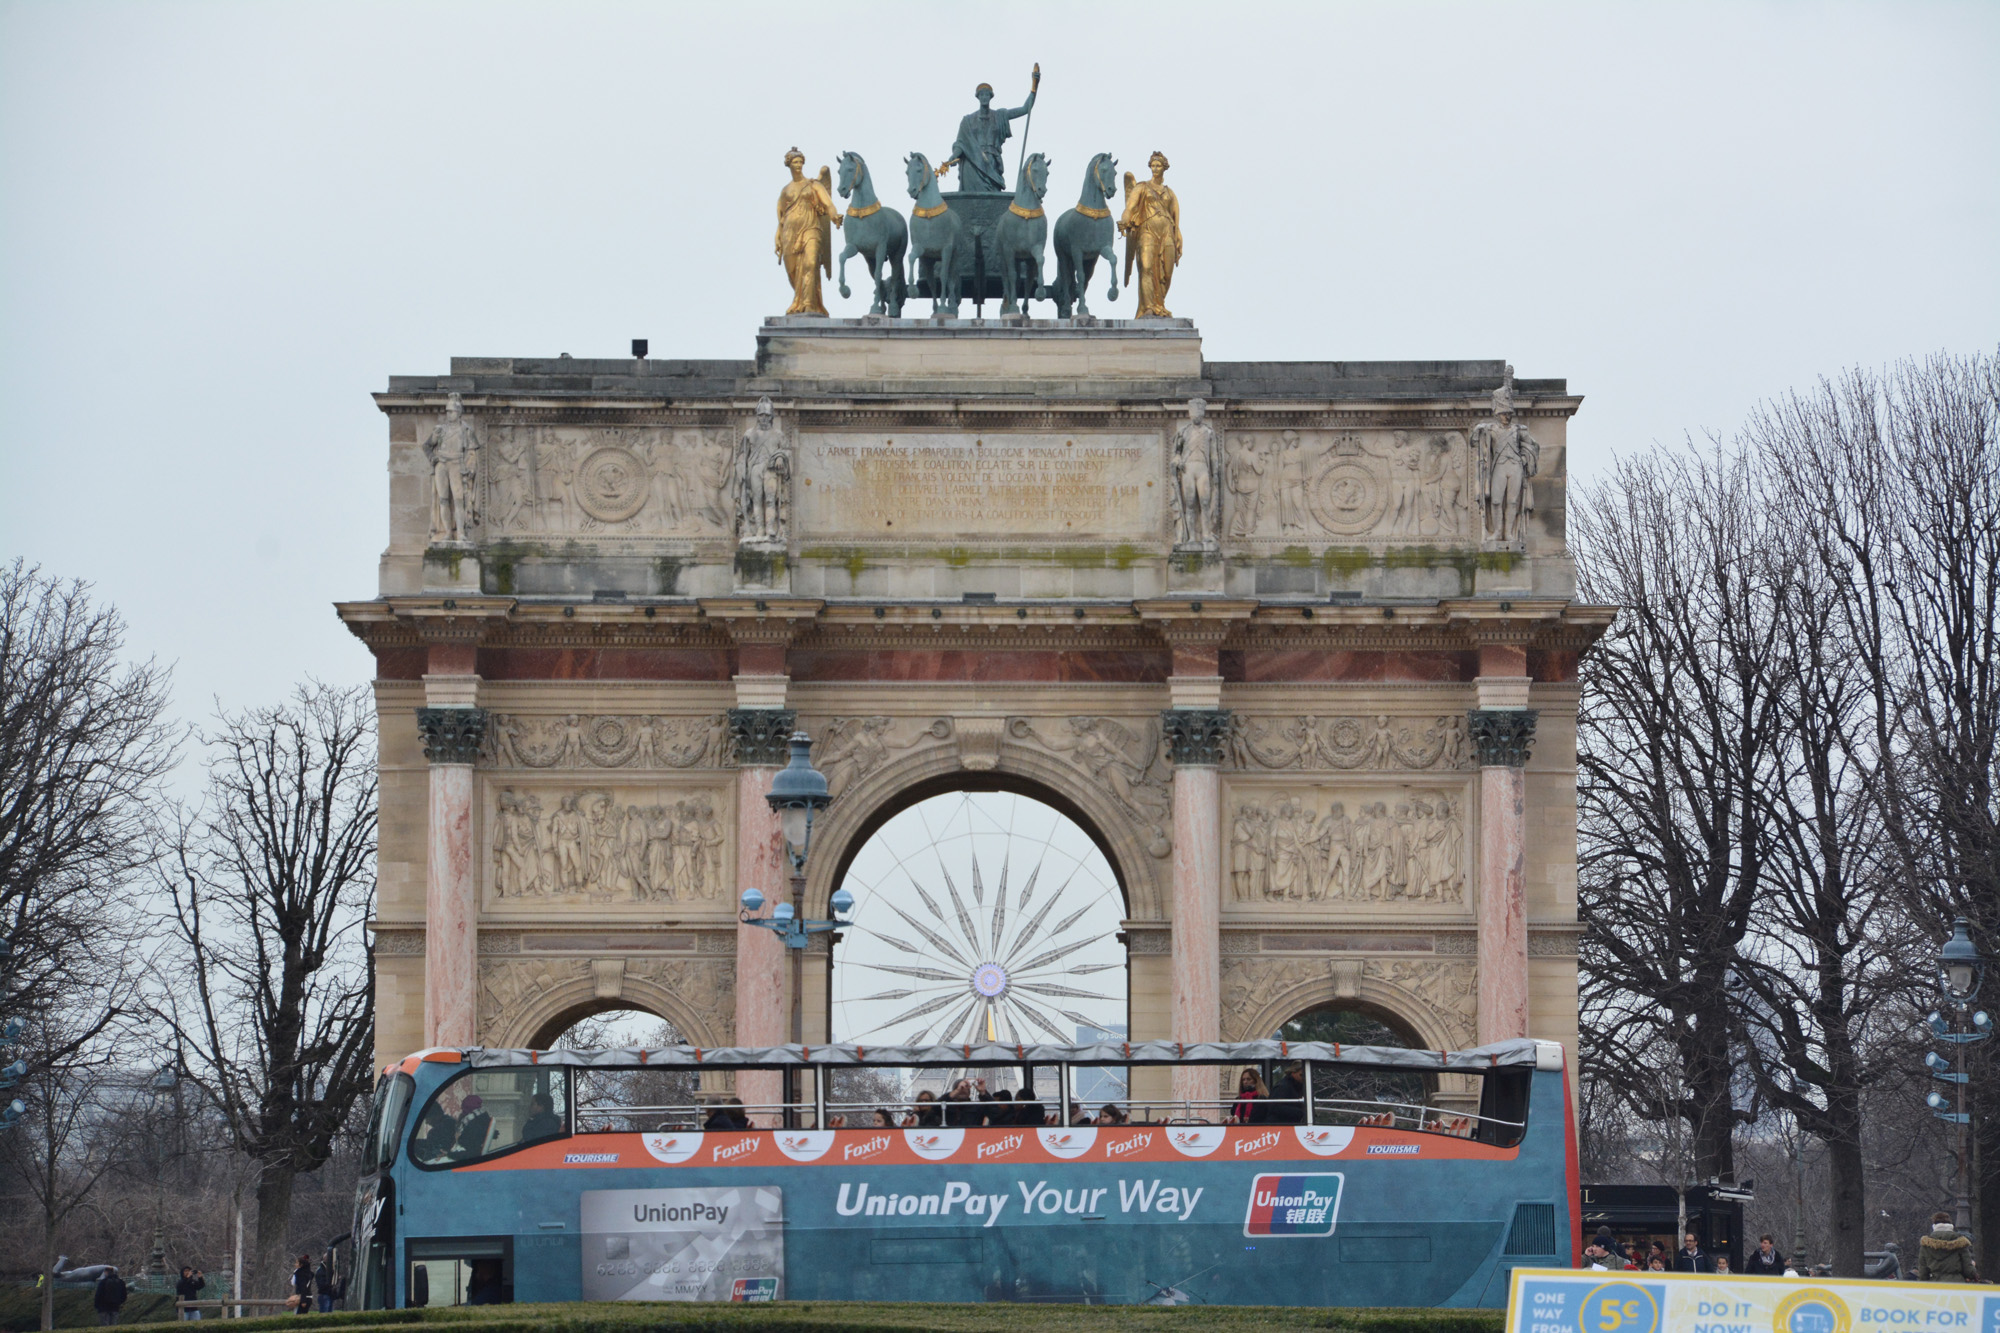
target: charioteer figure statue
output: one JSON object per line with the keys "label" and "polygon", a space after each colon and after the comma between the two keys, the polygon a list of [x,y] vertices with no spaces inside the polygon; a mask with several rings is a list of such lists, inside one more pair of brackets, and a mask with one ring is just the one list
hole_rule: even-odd
{"label": "charioteer figure statue", "polygon": [[952,150],[952,156],[936,173],[942,176],[953,164],[961,164],[960,187],[970,191],[1011,191],[1014,187],[1007,182],[1003,158],[1003,145],[1011,136],[1010,121],[1032,112],[1039,84],[1039,66],[1037,62],[1031,77],[1031,90],[1025,102],[1018,108],[994,110],[991,105],[994,94],[991,84],[981,83],[975,91],[980,109],[963,117]]}

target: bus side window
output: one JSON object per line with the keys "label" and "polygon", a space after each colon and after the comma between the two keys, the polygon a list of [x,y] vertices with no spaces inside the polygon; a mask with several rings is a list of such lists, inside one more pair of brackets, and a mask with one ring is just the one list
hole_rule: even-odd
{"label": "bus side window", "polygon": [[1532,1070],[1521,1069],[1483,1075],[1480,1111],[1481,1118],[1475,1138],[1480,1142],[1502,1147],[1513,1147],[1521,1141],[1528,1112]]}
{"label": "bus side window", "polygon": [[444,1083],[426,1104],[411,1141],[410,1155],[419,1166],[446,1168],[508,1152],[535,1142],[562,1136],[566,1128],[568,1088],[565,1072],[559,1068],[465,1070]]}

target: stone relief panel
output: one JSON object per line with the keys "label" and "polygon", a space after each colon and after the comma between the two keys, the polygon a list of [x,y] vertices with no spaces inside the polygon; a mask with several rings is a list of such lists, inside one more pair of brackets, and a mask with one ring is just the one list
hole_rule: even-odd
{"label": "stone relief panel", "polygon": [[827,776],[830,795],[834,801],[891,760],[896,754],[922,745],[948,740],[954,732],[951,718],[939,718],[927,721],[878,715],[865,717],[833,717],[806,724],[817,738],[813,750],[813,763]]}
{"label": "stone relief panel", "polygon": [[488,786],[488,907],[492,908],[552,905],[659,903],[728,905],[731,894],[733,819],[729,788],[640,785],[528,788],[497,782]]}
{"label": "stone relief panel", "polygon": [[1326,771],[1383,770],[1469,770],[1474,766],[1464,713],[1428,718],[1412,718],[1383,715],[1319,717],[1310,715],[1279,720],[1239,714],[1232,736],[1232,754],[1237,767],[1247,769]]}
{"label": "stone relief panel", "polygon": [[1288,992],[1306,987],[1324,992],[1303,1002],[1305,1007],[1334,1001],[1337,995],[1380,1005],[1401,1015],[1424,1035],[1441,1032],[1452,1047],[1462,1049],[1477,1043],[1477,970],[1469,963],[1414,960],[1246,957],[1226,957],[1222,962],[1221,1030],[1225,1041],[1264,1039],[1294,1015],[1273,1010],[1273,1004]]}
{"label": "stone relief panel", "polygon": [[589,979],[592,973],[587,958],[517,958],[490,960],[482,958],[479,964],[478,1029],[481,1044],[503,1045],[523,1012],[535,1006],[538,998],[562,987]]}
{"label": "stone relief panel", "polygon": [[1227,902],[1241,906],[1275,903],[1400,904],[1431,907],[1461,907],[1466,903],[1470,832],[1464,788],[1331,786],[1232,788],[1226,806],[1226,850]]}
{"label": "stone relief panel", "polygon": [[1096,787],[1118,804],[1133,821],[1151,829],[1148,853],[1160,858],[1170,854],[1171,794],[1172,767],[1163,744],[1161,725],[1157,716],[1145,719],[1121,719],[1097,716],[1052,718],[1009,718],[1007,737],[1013,743],[1033,746],[1082,771]]}
{"label": "stone relief panel", "polygon": [[1158,434],[1009,432],[989,435],[960,432],[869,437],[856,434],[801,434],[798,453],[802,483],[796,494],[799,535],[805,539],[962,542],[1029,535],[1061,539],[1147,541],[1162,537],[1165,509],[1163,442]]}
{"label": "stone relief panel", "polygon": [[722,538],[732,535],[735,519],[731,464],[734,445],[728,428],[594,427],[501,422],[488,425],[485,535],[490,539],[580,536]]}
{"label": "stone relief panel", "polygon": [[488,723],[488,757],[495,766],[537,769],[613,768],[656,769],[717,768],[728,766],[727,716],[721,713],[687,717],[644,715],[566,715],[547,717],[494,713]]}
{"label": "stone relief panel", "polygon": [[1463,432],[1413,429],[1388,431],[1229,431],[1224,444],[1225,528],[1232,540],[1294,542],[1476,540],[1470,455]]}

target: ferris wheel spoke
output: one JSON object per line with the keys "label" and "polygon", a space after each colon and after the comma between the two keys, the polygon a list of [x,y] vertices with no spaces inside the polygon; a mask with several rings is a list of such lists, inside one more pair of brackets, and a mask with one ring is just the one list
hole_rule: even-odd
{"label": "ferris wheel spoke", "polygon": [[1066,1034],[1058,1024],[1017,995],[1011,995],[1009,999],[1012,1007],[1018,1010],[1034,1025],[1050,1035],[1058,1042],[1067,1042],[1072,1034]]}
{"label": "ferris wheel spoke", "polygon": [[1016,988],[1038,995],[1063,998],[1109,1001],[1112,997],[1071,987],[1048,983],[1018,980],[1013,983]]}
{"label": "ferris wheel spoke", "polygon": [[[979,946],[979,937],[957,887],[939,855],[938,860],[939,871],[944,881],[966,941],[973,951],[977,953]],[[977,864],[976,849],[973,853],[973,865],[976,873]]]}
{"label": "ferris wheel spoke", "polygon": [[[1094,904],[1087,903],[1047,932],[1047,940],[1060,940],[1079,919],[1090,911]],[[1007,961],[1010,967],[1015,967],[1014,961],[1025,948],[1029,940],[1025,938],[1017,942]],[[1017,970],[1028,970],[1034,964],[1018,964]]]}
{"label": "ferris wheel spoke", "polygon": [[[1031,872],[1025,884],[1017,901],[1018,910],[1026,911],[1033,894],[1035,884],[1044,860],[1038,860]],[[1044,852],[1048,849],[1045,843]]]}
{"label": "ferris wheel spoke", "polygon": [[991,924],[991,936],[990,955],[995,955],[999,953],[1006,915],[1006,886],[1010,861],[1004,857],[996,893],[995,908]]}
{"label": "ferris wheel spoke", "polygon": [[1075,877],[1073,873],[1044,903],[1023,929],[1020,936],[1014,941],[1009,952],[1016,955],[1038,936],[1042,925]]}
{"label": "ferris wheel spoke", "polygon": [[[925,955],[925,951],[914,945],[864,926],[856,925],[852,928],[867,934],[906,953],[921,957]],[[877,964],[867,964],[871,966],[881,966]]]}
{"label": "ferris wheel spoke", "polygon": [[925,980],[962,984],[964,979],[960,974],[936,968],[922,968],[883,963],[857,958],[843,965],[864,967]]}
{"label": "ferris wheel spoke", "polygon": [[942,936],[914,919],[893,903],[888,905],[936,949],[962,966],[969,968],[975,965],[962,955],[959,950]]}
{"label": "ferris wheel spoke", "polygon": [[960,996],[956,994],[947,994],[929,1000],[886,1022],[883,1026],[896,1026],[918,1017],[937,1012],[951,1004]]}
{"label": "ferris wheel spoke", "polygon": [[1098,942],[1095,937],[1087,937],[1047,951],[1011,970],[1016,973],[1028,973]]}
{"label": "ferris wheel spoke", "polygon": [[1121,963],[1102,963],[1100,964],[1086,964],[1073,967],[1068,970],[1071,975],[1083,975],[1124,968],[1128,965]]}

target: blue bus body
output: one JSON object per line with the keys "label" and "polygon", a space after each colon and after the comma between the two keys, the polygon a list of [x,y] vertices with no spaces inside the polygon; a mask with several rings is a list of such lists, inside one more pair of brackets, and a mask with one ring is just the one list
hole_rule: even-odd
{"label": "blue bus body", "polygon": [[[488,1052],[427,1052],[387,1074],[383,1094],[402,1105],[381,1128],[383,1168],[362,1182],[357,1211],[357,1285],[370,1306],[486,1300],[670,1299],[1081,1302],[1503,1307],[1512,1268],[1574,1264],[1577,1255],[1576,1166],[1566,1075],[1557,1048],[1521,1041],[1530,1059],[1491,1068],[1508,1078],[1518,1121],[1512,1133],[1448,1133],[1310,1105],[1293,1123],[622,1131],[571,1133],[578,1120],[548,1110],[566,1073],[536,1053],[512,1053],[524,1100],[516,1114],[563,1120],[563,1131],[477,1160],[419,1162],[420,1111]],[[488,1109],[504,1089],[458,1117],[487,1116],[475,1132],[484,1143],[507,1108]]]}

